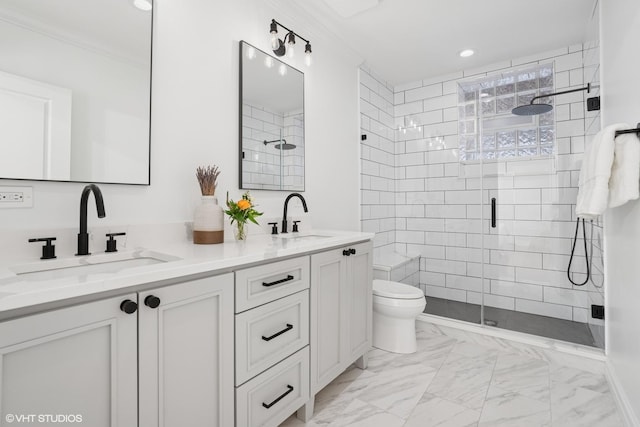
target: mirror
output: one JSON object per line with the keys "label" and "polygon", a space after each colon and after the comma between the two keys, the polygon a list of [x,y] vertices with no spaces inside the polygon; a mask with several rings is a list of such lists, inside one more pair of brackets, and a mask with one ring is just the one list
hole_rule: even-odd
{"label": "mirror", "polygon": [[304,108],[304,73],[265,53],[241,40],[240,50],[240,189],[251,189],[304,191],[305,165]]}
{"label": "mirror", "polygon": [[149,185],[151,46],[152,24],[152,0],[0,0],[0,178],[13,179],[139,184]]}

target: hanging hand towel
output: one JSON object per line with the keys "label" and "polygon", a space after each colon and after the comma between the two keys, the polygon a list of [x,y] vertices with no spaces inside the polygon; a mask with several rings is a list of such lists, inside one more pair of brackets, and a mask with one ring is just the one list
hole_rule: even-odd
{"label": "hanging hand towel", "polygon": [[[613,208],[622,205],[631,200],[639,199],[640,195],[640,141],[636,134],[623,134],[615,138],[614,157],[611,175],[609,182],[609,200],[608,207]],[[626,125],[625,129],[631,129],[631,126]]]}
{"label": "hanging hand towel", "polygon": [[601,215],[607,207],[609,194],[609,182],[614,154],[614,147],[615,131],[629,128],[624,124],[617,124],[606,127],[595,135],[592,142],[585,152],[579,178],[579,186],[576,207],[576,215],[581,218],[592,219]]}

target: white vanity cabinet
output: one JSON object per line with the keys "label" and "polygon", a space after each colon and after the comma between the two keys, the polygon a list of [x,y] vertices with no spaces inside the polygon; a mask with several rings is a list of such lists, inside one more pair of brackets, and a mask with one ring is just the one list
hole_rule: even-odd
{"label": "white vanity cabinet", "polygon": [[313,396],[341,373],[351,364],[360,358],[359,366],[364,367],[366,354],[371,347],[372,331],[372,242],[366,242],[311,255],[311,330],[310,337],[311,401],[307,413],[312,412]]}
{"label": "white vanity cabinet", "polygon": [[[136,293],[28,316],[0,323],[0,407],[1,413],[0,426],[18,425],[21,416],[75,416],[73,421],[59,424],[74,424],[96,427],[128,427],[137,425],[137,320],[135,314],[127,314],[119,309],[123,300],[136,301]],[[54,425],[34,418],[30,424]]]}
{"label": "white vanity cabinet", "polygon": [[236,271],[236,311],[235,322],[236,427],[277,426],[307,401],[309,397],[309,257],[305,256],[244,269]]}
{"label": "white vanity cabinet", "polygon": [[232,426],[234,422],[233,343],[233,274],[229,273],[79,305],[7,321],[0,323],[0,408],[2,413],[1,426],[9,425],[7,415],[54,414],[82,416],[81,424],[96,427],[171,427]]}
{"label": "white vanity cabinet", "polygon": [[234,351],[233,324],[233,273],[209,277],[142,292],[138,294],[139,360],[139,427],[196,427],[233,426],[234,413],[233,378]]}

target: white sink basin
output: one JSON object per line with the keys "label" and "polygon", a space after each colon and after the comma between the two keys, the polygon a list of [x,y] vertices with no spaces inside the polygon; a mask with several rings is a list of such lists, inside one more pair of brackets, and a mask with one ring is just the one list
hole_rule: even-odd
{"label": "white sink basin", "polygon": [[307,234],[287,233],[289,234],[280,235],[280,238],[284,239],[297,240],[299,241],[304,240],[315,240],[324,239],[332,237],[333,236],[325,235],[311,234]]}
{"label": "white sink basin", "polygon": [[10,271],[25,281],[38,281],[49,280],[93,274],[113,274],[128,269],[179,260],[178,257],[145,250],[101,254],[72,258],[48,260],[16,266],[8,267]]}

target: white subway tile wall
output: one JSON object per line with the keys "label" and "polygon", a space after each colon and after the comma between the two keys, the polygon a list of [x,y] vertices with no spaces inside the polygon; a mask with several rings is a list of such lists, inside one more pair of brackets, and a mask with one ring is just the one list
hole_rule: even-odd
{"label": "white subway tile wall", "polygon": [[[245,104],[243,106],[242,132],[243,144],[243,187],[255,189],[286,190],[300,190],[304,188],[304,117],[301,111],[282,113],[271,111],[263,107]],[[280,140],[284,140],[288,144],[297,146],[290,150],[280,150],[275,147],[280,144]],[[264,141],[277,141],[265,145]]]}
{"label": "white subway tile wall", "polygon": [[[420,285],[426,295],[479,304],[482,287],[480,281],[484,259],[484,301],[486,305],[599,325],[603,324],[590,318],[590,304],[603,304],[603,291],[591,283],[582,287],[572,285],[566,275],[575,227],[575,206],[578,177],[585,146],[600,129],[599,111],[586,112],[586,98],[599,95],[598,41],[559,49],[486,67],[391,87],[364,66],[360,71],[362,118],[362,133],[368,136],[362,143],[362,229],[376,233],[376,250],[394,249],[399,252],[420,254]],[[481,165],[460,165],[458,159],[458,83],[462,80],[553,62],[556,91],[578,88],[590,81],[593,90],[555,97],[556,148],[553,158],[524,160]],[[602,227],[597,220],[594,225],[593,281],[599,285],[603,282]],[[579,238],[572,270],[573,281],[585,280],[584,241]],[[498,200],[497,228],[490,228],[490,201],[493,196]],[[480,176],[484,172],[484,191],[480,192]],[[485,251],[482,255],[483,232]]]}

